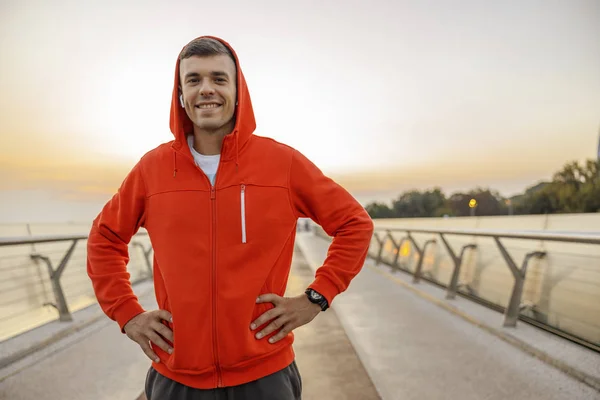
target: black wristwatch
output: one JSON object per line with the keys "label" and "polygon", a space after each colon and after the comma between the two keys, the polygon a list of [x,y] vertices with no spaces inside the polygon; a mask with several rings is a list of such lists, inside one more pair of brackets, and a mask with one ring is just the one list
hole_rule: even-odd
{"label": "black wristwatch", "polygon": [[325,297],[324,297],[319,293],[313,289],[309,288],[304,292],[312,303],[318,304],[321,308],[322,311],[324,311],[329,307],[328,302]]}

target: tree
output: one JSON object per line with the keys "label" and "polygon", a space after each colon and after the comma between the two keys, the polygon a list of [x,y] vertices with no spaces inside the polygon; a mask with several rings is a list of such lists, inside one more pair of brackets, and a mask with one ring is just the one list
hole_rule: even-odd
{"label": "tree", "polygon": [[466,216],[470,215],[470,211],[468,203],[469,203],[471,197],[465,193],[455,193],[450,196],[448,201],[449,207],[452,211],[452,215],[457,217],[462,216]]}
{"label": "tree", "polygon": [[582,212],[590,213],[595,212],[600,212],[600,183],[598,179],[596,179],[595,182],[587,185],[582,188],[580,195],[583,209]]}
{"label": "tree", "polygon": [[439,188],[434,188],[433,190],[427,191],[422,193],[416,190],[409,191],[403,194],[396,200],[392,204],[392,208],[396,217],[410,218],[413,217],[431,217],[438,216],[438,210],[444,207],[446,200],[445,196]]}
{"label": "tree", "polygon": [[535,214],[600,212],[600,162],[596,160],[588,160],[584,163],[570,162],[564,165],[562,169],[555,173],[551,182],[541,182],[529,188],[522,194],[505,199],[496,191],[489,189],[477,188],[465,193],[455,193],[447,198],[439,187],[426,191],[411,190],[401,194],[392,204],[391,208],[381,203],[368,204],[366,208],[372,218],[440,217],[444,215],[457,216],[466,216],[470,215],[469,201],[474,198],[477,202],[476,215],[508,215],[507,200],[511,201],[514,214]]}
{"label": "tree", "polygon": [[449,200],[449,206],[454,216],[468,216],[471,212],[469,205],[470,199],[475,199],[477,202],[476,215],[498,215],[506,213],[506,208],[503,197],[498,192],[487,189],[478,188],[467,193],[456,193],[451,196]]}
{"label": "tree", "polygon": [[546,185],[541,189],[523,198],[521,208],[523,214],[546,214],[557,213],[560,209],[560,200],[559,187],[554,183]]}
{"label": "tree", "polygon": [[596,212],[600,208],[598,204],[598,188],[600,185],[600,179],[599,174],[600,166],[598,161],[588,160],[586,163],[581,165],[576,162],[572,162],[565,165],[562,170],[555,174],[553,182],[557,187],[559,202],[559,209],[563,212]]}
{"label": "tree", "polygon": [[581,165],[576,162],[567,163],[561,170],[554,174],[552,182],[543,182],[527,190],[519,200],[516,208],[519,214],[583,213],[600,211],[600,178],[599,174],[600,168],[598,161],[590,160]]}
{"label": "tree", "polygon": [[375,219],[378,218],[395,218],[392,208],[391,210],[386,204],[374,202],[375,203],[368,204],[365,208],[371,218]]}

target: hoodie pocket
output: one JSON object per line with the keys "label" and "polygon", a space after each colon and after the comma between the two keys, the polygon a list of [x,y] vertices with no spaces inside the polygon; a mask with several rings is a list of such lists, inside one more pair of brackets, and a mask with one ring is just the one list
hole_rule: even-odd
{"label": "hoodie pocket", "polygon": [[175,277],[171,287],[171,292],[164,291],[157,302],[162,309],[169,311],[174,321],[162,321],[173,332],[173,339],[172,343],[173,351],[170,355],[152,342],[152,348],[161,360],[160,362],[172,371],[193,375],[200,374],[214,367],[213,328],[211,310],[211,296],[207,295],[201,296],[197,293],[210,293],[210,285],[205,278],[200,276],[198,271],[195,276],[191,274],[192,270],[186,270],[190,274],[181,273]]}
{"label": "hoodie pocket", "polygon": [[213,351],[212,328],[211,317],[207,314],[204,315],[200,312],[191,313],[190,310],[207,310],[207,304],[190,304],[188,309],[187,305],[181,305],[173,307],[173,323],[171,324],[174,338],[173,345],[173,353],[169,355],[156,346],[158,352],[161,360],[171,371],[193,375],[201,374],[214,368],[214,363],[215,357]]}
{"label": "hoodie pocket", "polygon": [[[262,314],[271,309],[274,308],[274,304],[266,302],[268,303],[258,303],[254,304],[254,307],[252,312],[251,321],[252,322],[262,315]],[[269,288],[268,284],[265,281],[265,283],[261,289],[261,291],[258,295],[263,295],[265,294],[272,293]]]}
{"label": "hoodie pocket", "polygon": [[241,218],[241,233],[242,243],[247,243],[246,228],[246,186],[242,183],[240,192],[241,198],[240,197]]}

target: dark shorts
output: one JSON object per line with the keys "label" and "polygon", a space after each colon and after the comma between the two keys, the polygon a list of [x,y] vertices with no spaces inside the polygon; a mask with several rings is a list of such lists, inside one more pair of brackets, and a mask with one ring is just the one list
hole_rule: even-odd
{"label": "dark shorts", "polygon": [[295,361],[282,370],[257,380],[237,386],[213,389],[198,389],[189,387],[172,380],[162,375],[151,366],[147,374],[145,386],[145,393],[148,400],[301,400],[302,384],[300,375]]}

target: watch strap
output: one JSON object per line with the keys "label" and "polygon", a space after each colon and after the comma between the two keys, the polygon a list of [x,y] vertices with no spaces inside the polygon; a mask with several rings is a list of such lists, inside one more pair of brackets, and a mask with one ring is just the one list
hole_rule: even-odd
{"label": "watch strap", "polygon": [[327,299],[319,293],[313,289],[312,288],[308,288],[305,292],[308,298],[312,303],[317,304],[320,306],[322,311],[325,311],[329,306]]}

